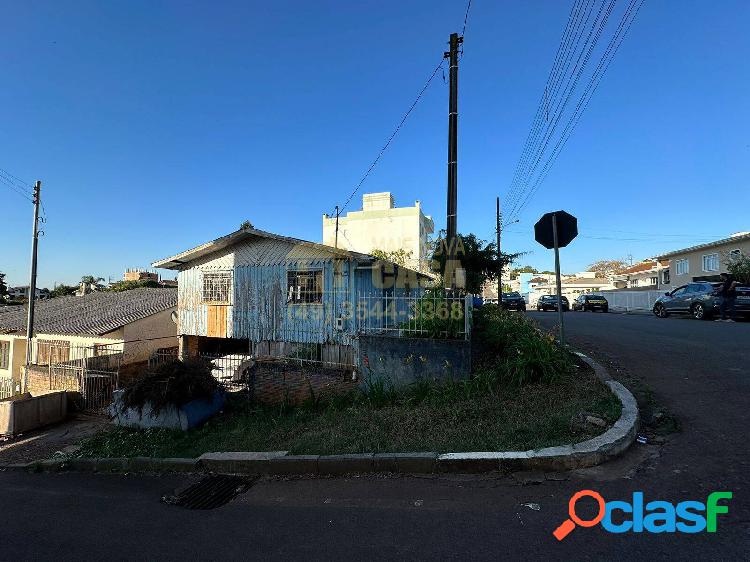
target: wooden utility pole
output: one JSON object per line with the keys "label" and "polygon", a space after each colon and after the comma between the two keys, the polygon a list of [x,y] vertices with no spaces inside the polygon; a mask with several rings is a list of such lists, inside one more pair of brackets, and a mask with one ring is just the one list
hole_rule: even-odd
{"label": "wooden utility pole", "polygon": [[337,248],[339,224],[339,207],[340,206],[336,205],[335,210],[336,214],[335,221],[335,243],[334,247]]}
{"label": "wooden utility pole", "polygon": [[38,230],[39,213],[40,201],[41,181],[37,181],[34,187],[33,198],[34,210],[30,275],[28,299],[27,331],[26,338],[26,357],[23,390],[28,392],[28,371],[32,358],[32,341],[34,328],[35,294],[36,288],[37,266]]}
{"label": "wooden utility pole", "polygon": [[456,244],[457,228],[457,142],[458,108],[458,47],[464,40],[456,33],[451,33],[449,43],[449,51],[444,53],[444,58],[449,58],[449,113],[448,136],[448,172],[446,226],[447,234],[447,243],[449,252],[448,259],[452,258]]}
{"label": "wooden utility pole", "polygon": [[501,223],[500,202],[500,198],[496,197],[496,219],[497,241],[498,274],[497,290],[498,298],[498,305],[502,306],[502,282],[501,239]]}

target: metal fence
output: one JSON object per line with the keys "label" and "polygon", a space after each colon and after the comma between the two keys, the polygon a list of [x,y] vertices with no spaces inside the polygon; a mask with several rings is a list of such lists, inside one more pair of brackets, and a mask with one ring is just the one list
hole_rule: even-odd
{"label": "metal fence", "polygon": [[122,344],[79,346],[66,342],[35,340],[32,346],[32,355],[33,367],[30,374],[37,380],[26,382],[27,388],[36,389],[43,387],[50,390],[64,390],[80,393],[81,408],[87,411],[100,411],[108,406],[112,401],[113,391],[119,388],[119,371],[123,355]]}
{"label": "metal fence", "polygon": [[356,308],[353,312],[355,321],[355,332],[359,334],[381,334],[402,337],[429,337],[441,339],[470,339],[472,320],[472,297],[450,296],[432,293],[416,296],[407,296],[371,295],[360,294],[357,298]]}
{"label": "metal fence", "polygon": [[654,290],[647,290],[645,291],[602,291],[609,304],[609,308],[613,310],[632,311],[651,311],[657,299],[664,295],[664,291]]}

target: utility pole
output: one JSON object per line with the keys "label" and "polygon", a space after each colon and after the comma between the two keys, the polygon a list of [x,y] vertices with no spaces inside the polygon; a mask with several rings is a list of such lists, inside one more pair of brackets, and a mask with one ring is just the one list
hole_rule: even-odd
{"label": "utility pole", "polygon": [[34,326],[35,292],[36,288],[37,266],[38,230],[41,185],[41,181],[36,181],[33,194],[34,214],[32,236],[32,246],[31,257],[30,278],[28,300],[27,332],[26,339],[26,357],[23,390],[28,392],[28,370],[31,363],[32,355],[32,341]]}
{"label": "utility pole", "polygon": [[497,291],[498,297],[498,306],[502,306],[502,273],[501,250],[501,224],[500,201],[499,195],[496,199],[496,218],[497,240],[497,246],[498,268],[499,268],[498,275]]}
{"label": "utility pole", "polygon": [[336,213],[335,222],[335,243],[334,247],[336,248],[338,247],[337,243],[338,239],[339,221],[339,207],[337,204],[335,208]]}
{"label": "utility pole", "polygon": [[[447,211],[446,215],[448,252],[446,263],[454,256],[457,232],[457,137],[458,115],[458,47],[464,40],[456,33],[451,33],[449,41],[449,51],[444,53],[444,58],[449,58],[449,112],[448,145],[448,174],[447,197]],[[455,278],[452,284],[455,285]]]}

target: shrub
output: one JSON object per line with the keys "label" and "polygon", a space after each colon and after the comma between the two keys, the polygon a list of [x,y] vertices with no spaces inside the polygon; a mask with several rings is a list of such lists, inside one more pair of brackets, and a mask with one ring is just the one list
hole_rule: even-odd
{"label": "shrub", "polygon": [[150,404],[153,413],[157,414],[160,410],[170,405],[179,407],[193,400],[208,399],[213,397],[218,388],[217,380],[212,376],[210,363],[203,360],[190,360],[186,361],[173,361],[159,365],[148,372],[147,376],[126,388],[123,394],[123,404],[125,408],[133,408],[141,411],[146,403]]}
{"label": "shrub", "polygon": [[463,302],[459,299],[446,299],[445,291],[432,289],[416,301],[411,319],[402,323],[400,326],[405,336],[439,339],[463,339],[465,323]]}
{"label": "shrub", "polygon": [[518,386],[536,382],[548,383],[555,382],[559,377],[572,373],[574,365],[569,353],[555,342],[554,337],[543,332],[522,315],[509,312],[493,305],[485,305],[476,314],[476,326],[475,335],[483,349],[478,378],[484,386],[491,385],[493,377]]}
{"label": "shrub", "polygon": [[750,285],[750,255],[742,253],[738,256],[735,256],[727,262],[727,269],[736,279],[740,283],[744,285]]}

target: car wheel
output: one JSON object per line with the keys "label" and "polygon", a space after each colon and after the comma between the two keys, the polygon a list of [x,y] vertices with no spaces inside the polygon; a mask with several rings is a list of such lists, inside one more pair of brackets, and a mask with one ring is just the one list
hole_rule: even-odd
{"label": "car wheel", "polygon": [[706,311],[704,305],[700,303],[696,303],[691,307],[691,312],[694,318],[698,320],[702,320],[706,318]]}
{"label": "car wheel", "polygon": [[608,307],[604,307],[602,310],[603,311],[601,312],[608,313]]}
{"label": "car wheel", "polygon": [[656,304],[653,309],[654,314],[658,317],[661,318],[665,318],[669,315],[664,305],[660,304]]}

